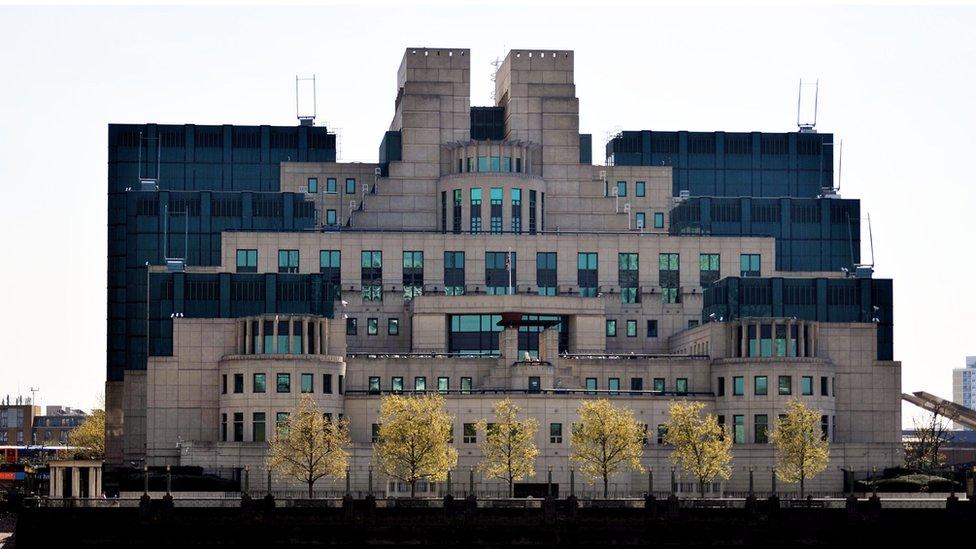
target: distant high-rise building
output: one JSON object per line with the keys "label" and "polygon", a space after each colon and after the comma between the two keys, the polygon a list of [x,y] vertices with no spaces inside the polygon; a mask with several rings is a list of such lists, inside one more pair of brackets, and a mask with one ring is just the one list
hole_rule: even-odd
{"label": "distant high-rise building", "polygon": [[[970,409],[976,409],[976,356],[967,356],[965,362],[965,368],[953,369],[953,401]],[[957,424],[956,427],[962,429],[967,429],[967,427]]]}

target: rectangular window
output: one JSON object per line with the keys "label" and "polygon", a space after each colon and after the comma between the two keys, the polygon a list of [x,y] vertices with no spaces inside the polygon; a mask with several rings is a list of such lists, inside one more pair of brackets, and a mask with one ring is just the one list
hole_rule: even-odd
{"label": "rectangular window", "polygon": [[717,383],[716,396],[725,396],[725,377],[717,377]]}
{"label": "rectangular window", "polygon": [[452,210],[453,214],[452,223],[452,229],[455,234],[459,234],[462,229],[462,218],[463,196],[461,189],[454,189],[452,192]]}
{"label": "rectangular window", "polygon": [[276,393],[290,393],[291,381],[291,377],[289,373],[278,373],[276,376]]}
{"label": "rectangular window", "polygon": [[654,228],[659,229],[664,229],[664,212],[655,212],[653,216],[654,222]]}
{"label": "rectangular window", "polygon": [[244,416],[243,412],[235,412],[233,415],[233,442],[243,442],[244,438]]}
{"label": "rectangular window", "polygon": [[587,394],[593,395],[596,394],[597,388],[597,378],[586,378],[585,383]]}
{"label": "rectangular window", "polygon": [[354,317],[350,317],[346,319],[346,335],[349,335],[353,336],[357,335],[358,331],[358,319]]}
{"label": "rectangular window", "polygon": [[471,394],[472,388],[472,377],[461,377],[461,394]]}
{"label": "rectangular window", "polygon": [[828,377],[822,376],[820,379],[820,392],[821,396],[829,396],[828,389]]}
{"label": "rectangular window", "polygon": [[733,442],[737,444],[745,443],[745,432],[744,415],[733,415]]}
{"label": "rectangular window", "polygon": [[530,376],[528,379],[528,392],[533,394],[541,392],[541,378],[537,376]]}
{"label": "rectangular window", "polygon": [[651,337],[655,338],[658,337],[658,331],[657,320],[647,320],[647,337]]}
{"label": "rectangular window", "polygon": [[370,394],[379,394],[381,391],[381,382],[379,376],[370,376],[368,379],[368,390]]}
{"label": "rectangular window", "polygon": [[760,277],[760,254],[740,254],[740,277]]}
{"label": "rectangular window", "polygon": [[337,224],[337,213],[335,209],[327,209],[326,214],[326,225],[333,226]]}
{"label": "rectangular window", "polygon": [[426,377],[421,376],[417,376],[415,379],[415,384],[414,391],[419,392],[426,392]]}
{"label": "rectangular window", "polygon": [[279,436],[283,436],[287,435],[288,429],[288,424],[290,413],[288,412],[276,412],[276,432]]}
{"label": "rectangular window", "polygon": [[302,373],[300,379],[300,385],[301,393],[314,393],[313,382],[313,373]]}
{"label": "rectangular window", "polygon": [[318,182],[317,178],[311,177],[307,179],[307,193],[318,193]]}
{"label": "rectangular window", "polygon": [[635,215],[635,229],[644,229],[646,226],[645,212],[637,212]]}
{"label": "rectangular window", "polygon": [[371,426],[371,443],[375,443],[379,442],[380,429],[380,425],[374,422]]}
{"label": "rectangular window", "polygon": [[598,254],[593,252],[580,252],[578,255],[578,270],[577,277],[578,279],[579,293],[581,297],[596,297],[598,288]]}
{"label": "rectangular window", "polygon": [[635,392],[639,392],[643,391],[643,378],[639,377],[631,378],[630,387],[631,385],[631,391]]}
{"label": "rectangular window", "polygon": [[550,423],[550,444],[561,444],[563,439],[562,423]]}
{"label": "rectangular window", "polygon": [[424,252],[416,251],[403,252],[403,298],[405,302],[424,294]]}
{"label": "rectangular window", "polygon": [[221,441],[226,442],[228,437],[227,414],[222,412],[221,417]]}
{"label": "rectangular window", "polygon": [[557,292],[557,272],[556,270],[557,256],[555,252],[537,252],[537,281],[538,295],[545,296],[555,296]]}
{"label": "rectangular window", "polygon": [[341,254],[340,250],[320,250],[320,273],[325,275],[325,280],[332,288],[337,296],[339,293],[341,282]]}
{"label": "rectangular window", "polygon": [[470,232],[474,234],[482,231],[481,213],[482,193],[481,188],[477,187],[470,188]]}
{"label": "rectangular window", "polygon": [[221,389],[221,394],[227,394],[227,374],[223,374],[222,376]]}
{"label": "rectangular window", "polygon": [[616,320],[612,319],[606,319],[606,337],[616,337],[617,331]]}
{"label": "rectangular window", "polygon": [[829,416],[825,415],[821,415],[821,429],[822,433],[821,436],[823,440],[828,440],[830,437],[830,433]]}
{"label": "rectangular window", "polygon": [[511,231],[515,234],[521,234],[522,230],[521,224],[522,216],[522,208],[521,204],[522,200],[522,191],[518,188],[513,188],[511,191]]}
{"label": "rectangular window", "polygon": [[378,334],[378,318],[367,318],[367,335],[374,336]]}
{"label": "rectangular window", "polygon": [[238,249],[236,252],[236,271],[240,273],[252,273],[257,272],[257,249]]}
{"label": "rectangular window", "polygon": [[332,378],[332,374],[323,374],[323,393],[328,394],[332,394],[333,392]]}
{"label": "rectangular window", "polygon": [[687,378],[676,378],[676,393],[679,395],[683,395],[687,394],[688,390],[688,382]]}
{"label": "rectangular window", "polygon": [[705,287],[717,281],[720,277],[720,254],[714,253],[702,253],[700,256],[700,286]]}
{"label": "rectangular window", "polygon": [[646,197],[646,183],[643,181],[637,181],[635,188],[635,197]]}
{"label": "rectangular window", "polygon": [[656,393],[665,393],[665,378],[653,378],[653,391]]}
{"label": "rectangular window", "polygon": [[626,337],[636,337],[637,329],[637,321],[630,319],[626,321]]}
{"label": "rectangular window", "polygon": [[477,158],[478,168],[478,172],[484,173],[489,171],[489,156],[478,156]]}
{"label": "rectangular window", "polygon": [[764,444],[768,443],[768,415],[764,414],[756,414],[754,417],[754,441],[758,444]]}
{"label": "rectangular window", "polygon": [[477,436],[476,425],[473,423],[463,423],[463,437],[462,442],[466,444],[475,444],[477,441]]}
{"label": "rectangular window", "polygon": [[336,178],[331,178],[327,178],[327,184],[326,193],[331,194],[335,194],[337,191],[337,183]]}
{"label": "rectangular window", "polygon": [[537,216],[536,212],[537,196],[537,191],[533,190],[529,190],[529,234],[536,234],[537,230]]}
{"label": "rectangular window", "polygon": [[517,283],[517,256],[516,252],[486,252],[485,257],[485,274],[486,292],[490,295],[504,295],[513,293],[514,287]]}
{"label": "rectangular window", "polygon": [[768,393],[768,385],[767,376],[754,376],[754,394],[757,396],[766,396]]}
{"label": "rectangular window", "polygon": [[263,412],[254,412],[252,415],[252,441],[257,442],[266,442],[266,414]]}
{"label": "rectangular window", "polygon": [[[339,376],[338,374],[338,385],[337,383],[338,394],[343,394],[344,392],[344,375],[340,374]],[[341,419],[341,415],[340,413],[340,417]]]}
{"label": "rectangular window", "polygon": [[388,318],[388,335],[395,336],[399,335],[399,322],[398,318]]}
{"label": "rectangular window", "polygon": [[464,295],[465,291],[465,255],[463,251],[444,251],[444,294],[450,296]]}
{"label": "rectangular window", "polygon": [[499,235],[502,231],[502,219],[503,211],[504,189],[499,187],[494,187],[490,189],[490,212],[490,233]]}
{"label": "rectangular window", "polygon": [[244,374],[235,374],[233,379],[234,383],[233,392],[236,394],[240,394],[244,392]]}
{"label": "rectangular window", "polygon": [[299,250],[278,250],[278,273],[299,273]]}
{"label": "rectangular window", "polygon": [[813,376],[801,376],[801,395],[806,396],[813,396]]}
{"label": "rectangular window", "polygon": [[404,378],[401,376],[394,376],[391,380],[391,391],[396,394],[402,393],[404,389]]}
{"label": "rectangular window", "polygon": [[617,181],[617,197],[627,197],[627,185],[626,181]]}
{"label": "rectangular window", "polygon": [[369,250],[361,251],[361,279],[362,297],[363,301],[382,301],[382,251]]}
{"label": "rectangular window", "polygon": [[679,254],[675,253],[661,253],[659,256],[659,281],[662,292],[662,302],[666,304],[672,304],[681,302],[679,291],[680,284],[679,269]]}
{"label": "rectangular window", "polygon": [[787,396],[792,394],[791,376],[778,376],[778,394],[782,396]]}
{"label": "rectangular window", "polygon": [[733,396],[744,396],[744,377],[740,376],[733,376]]}
{"label": "rectangular window", "polygon": [[608,383],[608,389],[611,395],[618,395],[620,388],[620,378],[609,378]]}
{"label": "rectangular window", "polygon": [[450,384],[449,377],[437,377],[437,389],[439,393],[443,394],[447,394],[450,389]]}
{"label": "rectangular window", "polygon": [[355,178],[347,178],[345,181],[345,194],[356,194],[356,182]]}
{"label": "rectangular window", "polygon": [[657,427],[657,432],[656,443],[660,445],[665,443],[664,442],[667,431],[667,426],[664,424],[659,424]]}
{"label": "rectangular window", "polygon": [[262,373],[253,373],[252,388],[253,393],[266,393],[266,374]]}
{"label": "rectangular window", "polygon": [[639,303],[639,257],[637,253],[618,253],[618,281],[620,288],[621,298],[621,302],[625,304]]}

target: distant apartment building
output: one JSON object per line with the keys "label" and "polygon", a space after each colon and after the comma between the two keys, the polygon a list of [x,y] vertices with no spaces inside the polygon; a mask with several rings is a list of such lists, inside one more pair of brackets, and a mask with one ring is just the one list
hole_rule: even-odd
{"label": "distant apartment building", "polygon": [[30,444],[32,435],[33,420],[41,411],[41,407],[30,404],[30,398],[18,397],[12,401],[9,397],[4,401],[0,403],[0,446],[18,446]]}
{"label": "distant apartment building", "polygon": [[44,415],[38,415],[34,417],[32,427],[32,444],[36,445],[53,446],[65,445],[68,441],[68,434],[82,423],[86,417],[85,411],[58,405],[52,406],[46,406]]}
{"label": "distant apartment building", "polygon": [[[976,410],[976,356],[967,356],[965,360],[965,368],[958,368],[953,370],[953,402],[959,404],[968,408]],[[954,426],[959,429],[970,429],[967,427],[958,423]]]}

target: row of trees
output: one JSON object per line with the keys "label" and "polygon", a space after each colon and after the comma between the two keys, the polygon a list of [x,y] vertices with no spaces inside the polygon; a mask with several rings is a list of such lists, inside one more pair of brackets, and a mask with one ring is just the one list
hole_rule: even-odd
{"label": "row of trees", "polygon": [[[378,441],[374,445],[373,462],[383,474],[410,484],[412,497],[420,480],[441,481],[457,466],[458,454],[453,445],[453,418],[445,411],[443,397],[433,394],[418,396],[389,395],[381,400]],[[616,407],[606,399],[583,401],[578,410],[579,421],[573,424],[570,433],[571,461],[584,476],[603,483],[605,497],[609,496],[609,479],[622,470],[644,471],[641,459],[648,434],[646,425],[637,421],[629,409]],[[346,473],[349,457],[347,449],[350,442],[348,419],[327,419],[307,395],[270,444],[269,467],[283,475],[306,483],[311,498],[315,482],[324,477],[339,478]],[[704,486],[717,478],[730,479],[732,458],[732,437],[713,414],[705,414],[703,402],[673,402],[663,441],[672,447],[671,460],[695,477],[704,496]],[[522,416],[519,407],[508,398],[494,404],[493,421],[479,420],[475,429],[484,435],[480,445],[483,457],[477,468],[488,478],[505,480],[511,497],[515,482],[535,475],[535,461],[540,451],[533,441],[539,425],[536,419]],[[770,442],[776,446],[777,476],[786,483],[799,483],[802,498],[805,481],[826,469],[829,453],[828,442],[821,436],[820,412],[806,407],[800,400],[792,400],[769,434]]]}

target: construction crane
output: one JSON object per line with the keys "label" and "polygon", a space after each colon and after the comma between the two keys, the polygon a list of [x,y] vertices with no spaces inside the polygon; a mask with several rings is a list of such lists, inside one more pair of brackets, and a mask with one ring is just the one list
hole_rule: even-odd
{"label": "construction crane", "polygon": [[969,428],[976,429],[976,411],[948,400],[944,399],[923,391],[919,391],[912,394],[902,393],[902,399],[930,412],[937,413],[958,424],[963,425]]}

